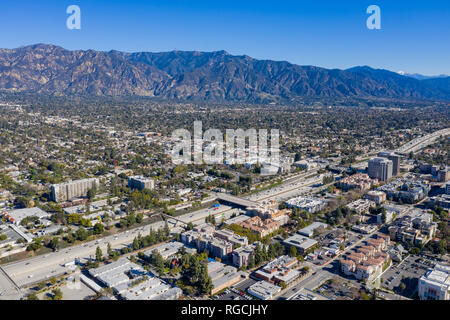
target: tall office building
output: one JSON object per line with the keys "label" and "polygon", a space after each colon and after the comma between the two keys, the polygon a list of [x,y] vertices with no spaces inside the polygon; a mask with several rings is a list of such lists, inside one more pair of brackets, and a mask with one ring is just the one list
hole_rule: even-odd
{"label": "tall office building", "polygon": [[60,202],[69,200],[78,197],[82,197],[87,195],[88,190],[99,186],[99,179],[95,178],[86,179],[73,181],[60,184],[53,185],[51,188],[51,197],[52,201],[56,202]]}
{"label": "tall office building", "polygon": [[128,178],[128,187],[131,189],[135,189],[142,190],[146,189],[151,190],[154,188],[154,180],[141,176],[132,176]]}
{"label": "tall office building", "polygon": [[449,168],[445,167],[446,168],[441,168],[441,169],[437,171],[437,181],[440,182],[448,182],[446,181],[450,180],[450,172]]}
{"label": "tall office building", "polygon": [[396,176],[399,175],[400,171],[400,155],[398,155],[390,151],[385,151],[378,153],[378,157],[386,158],[392,161],[393,163],[393,165],[392,176]]}
{"label": "tall office building", "polygon": [[389,160],[389,159],[377,157],[378,158],[373,158],[369,160],[368,171],[370,178],[376,178],[381,181],[385,181],[389,180],[392,176],[393,170],[393,161]]}

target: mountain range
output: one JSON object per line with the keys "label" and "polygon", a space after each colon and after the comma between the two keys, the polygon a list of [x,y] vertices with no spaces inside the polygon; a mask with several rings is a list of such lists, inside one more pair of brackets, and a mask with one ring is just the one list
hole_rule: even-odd
{"label": "mountain range", "polygon": [[344,98],[349,97],[375,99],[428,100],[450,101],[450,77],[444,77],[421,80],[386,70],[360,66],[344,70],[295,65],[284,61],[258,60],[245,55],[241,56],[232,55],[224,51],[208,52],[186,51],[176,51],[157,53],[146,52],[130,53],[115,51],[103,52],[91,50],[79,50],[71,51],[55,45],[38,44],[14,49],[0,49],[0,90],[50,94],[55,95],[140,96],[157,97],[167,99],[219,101],[250,101],[261,102],[285,100],[308,97],[323,98]]}
{"label": "mountain range", "polygon": [[416,73],[407,73],[403,71],[398,71],[397,73],[401,75],[402,75],[414,78],[418,80],[434,79],[439,78],[445,78],[450,76],[443,74],[432,76],[424,75]]}

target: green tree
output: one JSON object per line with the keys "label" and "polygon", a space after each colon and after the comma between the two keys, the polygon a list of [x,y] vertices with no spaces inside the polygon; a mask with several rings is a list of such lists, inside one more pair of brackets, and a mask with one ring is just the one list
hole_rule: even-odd
{"label": "green tree", "polygon": [[53,300],[62,300],[63,296],[62,291],[58,288],[54,289],[52,291],[53,296]]}
{"label": "green tree", "polygon": [[96,252],[96,261],[99,262],[103,260],[103,254],[101,248],[98,246],[97,245]]}
{"label": "green tree", "polygon": [[107,246],[107,253],[109,257],[112,257],[113,255],[113,251],[111,247],[111,245],[108,241]]}
{"label": "green tree", "polygon": [[291,246],[290,249],[290,256],[292,257],[296,257],[297,255],[297,250],[295,246]]}
{"label": "green tree", "polygon": [[133,245],[131,246],[133,246],[133,250],[138,250],[140,248],[140,244],[138,239],[136,236],[133,241]]}
{"label": "green tree", "polygon": [[80,227],[75,233],[75,236],[77,240],[82,241],[86,240],[88,237],[88,233],[84,227]]}
{"label": "green tree", "polygon": [[55,237],[50,241],[49,246],[54,252],[57,248],[59,243],[59,239],[56,237]]}
{"label": "green tree", "polygon": [[31,244],[27,247],[27,251],[35,251],[39,250],[42,246],[42,243],[40,238],[35,238]]}
{"label": "green tree", "polygon": [[199,279],[199,282],[200,292],[206,294],[211,294],[211,292],[213,288],[212,280],[208,273],[206,264],[203,264],[201,267],[201,271]]}
{"label": "green tree", "polygon": [[90,189],[89,189],[87,193],[87,198],[88,196],[89,201],[91,201],[95,198],[97,191],[97,189],[95,185]]}
{"label": "green tree", "polygon": [[145,215],[141,212],[142,213],[138,213],[136,216],[136,223],[140,224],[143,220],[144,216]]}
{"label": "green tree", "polygon": [[164,260],[161,254],[160,254],[156,249],[152,251],[151,258],[151,262],[157,270],[161,275],[164,271]]}
{"label": "green tree", "polygon": [[104,231],[104,225],[101,223],[96,223],[94,226],[94,234],[99,235],[97,234],[102,234]]}

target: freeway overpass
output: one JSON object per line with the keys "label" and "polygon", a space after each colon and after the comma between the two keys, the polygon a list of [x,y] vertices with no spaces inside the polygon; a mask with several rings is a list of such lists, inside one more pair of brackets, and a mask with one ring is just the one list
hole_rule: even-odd
{"label": "freeway overpass", "polygon": [[223,193],[216,193],[217,199],[218,199],[224,202],[233,204],[245,208],[258,205],[258,203],[254,201],[249,200]]}
{"label": "freeway overpass", "polygon": [[[75,259],[73,258],[81,258],[95,255],[96,247],[100,246],[103,252],[106,252],[107,243],[110,242],[113,248],[118,248],[125,245],[129,245],[139,233],[144,234],[149,232],[150,228],[157,229],[164,226],[164,222],[160,221],[152,224],[126,231],[103,238],[67,248],[62,249],[58,252],[55,252],[7,264],[0,267],[0,289],[8,287],[11,287],[11,291],[17,290],[17,287],[26,287],[31,284],[55,276],[63,274],[68,269],[62,265]],[[285,194],[312,183],[298,182],[297,179],[301,179],[305,177],[296,177],[288,179],[278,191],[268,190],[268,194],[256,200],[261,201],[281,194]],[[175,219],[172,217],[169,218],[185,223],[200,221],[204,221],[205,217],[211,214],[218,214],[231,210],[231,208],[224,206],[225,207],[213,212],[209,209],[202,209],[198,211],[179,216]],[[215,194],[219,200],[243,207],[256,206],[258,202],[245,199],[222,193]],[[405,150],[418,147],[431,140],[438,137],[450,134],[450,128],[421,138],[420,140],[408,145]]]}

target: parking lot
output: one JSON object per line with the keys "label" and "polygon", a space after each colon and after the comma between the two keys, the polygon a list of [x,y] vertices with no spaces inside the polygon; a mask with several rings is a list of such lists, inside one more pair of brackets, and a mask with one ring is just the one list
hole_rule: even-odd
{"label": "parking lot", "polygon": [[[322,247],[337,248],[341,248],[342,244],[344,246],[344,250],[353,245],[360,240],[361,235],[359,235],[354,232],[345,230],[340,228],[335,229],[330,231],[328,230],[319,235],[312,238],[320,243]],[[316,259],[310,262],[318,266],[325,264],[327,262],[332,259],[332,255],[321,255]],[[339,238],[343,240],[341,243],[337,242]],[[321,249],[316,250],[321,252]]]}
{"label": "parking lot", "polygon": [[353,282],[338,278],[334,278],[333,280],[329,280],[324,283],[318,288],[314,291],[330,299],[335,300],[352,300],[359,299],[361,287],[357,284]]}
{"label": "parking lot", "polygon": [[259,281],[249,278],[240,282],[234,286],[230,288],[228,288],[221,293],[215,296],[216,301],[217,300],[255,300],[252,296],[247,293],[247,289],[252,285]]}
{"label": "parking lot", "polygon": [[386,288],[395,292],[396,293],[409,298],[415,294],[418,283],[418,279],[430,268],[434,266],[434,262],[427,259],[412,255],[410,255],[401,262],[401,263],[393,265],[383,274],[381,283],[382,287]]}

